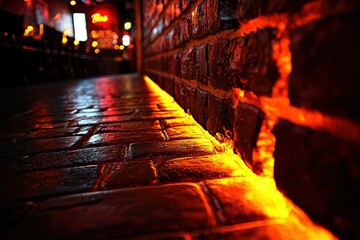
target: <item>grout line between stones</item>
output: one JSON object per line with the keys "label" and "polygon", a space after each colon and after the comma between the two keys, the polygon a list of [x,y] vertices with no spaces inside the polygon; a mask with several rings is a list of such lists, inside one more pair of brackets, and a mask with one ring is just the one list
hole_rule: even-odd
{"label": "grout line between stones", "polygon": [[200,182],[200,184],[199,184],[201,189],[204,193],[208,199],[210,203],[209,205],[211,206],[213,211],[215,214],[217,220],[221,225],[225,225],[228,223],[224,215],[224,212],[220,202],[218,199],[211,191],[204,182]]}

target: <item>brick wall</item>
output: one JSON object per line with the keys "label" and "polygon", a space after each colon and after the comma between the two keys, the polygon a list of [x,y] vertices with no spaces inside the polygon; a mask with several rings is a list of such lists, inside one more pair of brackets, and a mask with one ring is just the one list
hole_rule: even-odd
{"label": "brick wall", "polygon": [[360,237],[357,230],[360,198],[355,194],[359,191],[360,99],[359,90],[360,84],[359,49],[360,36],[359,1],[345,0],[292,1],[288,0],[267,1],[249,0],[155,0],[142,2],[143,24],[143,54],[144,72],[164,89],[206,129],[212,134],[232,139],[235,152],[239,154],[250,168],[258,175],[274,177],[280,190],[308,213],[311,218],[329,228],[337,235],[351,239]]}

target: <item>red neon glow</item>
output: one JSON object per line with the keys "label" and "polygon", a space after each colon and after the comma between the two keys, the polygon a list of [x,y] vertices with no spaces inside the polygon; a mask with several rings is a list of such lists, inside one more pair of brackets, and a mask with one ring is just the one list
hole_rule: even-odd
{"label": "red neon glow", "polygon": [[91,18],[92,19],[92,23],[96,23],[100,22],[105,23],[103,22],[108,22],[109,18],[107,15],[101,15],[100,13],[96,13],[92,15]]}

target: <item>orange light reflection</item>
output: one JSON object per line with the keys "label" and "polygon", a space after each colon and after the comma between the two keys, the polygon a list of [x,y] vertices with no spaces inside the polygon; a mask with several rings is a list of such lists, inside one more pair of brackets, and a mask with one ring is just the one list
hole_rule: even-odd
{"label": "orange light reflection", "polygon": [[[189,114],[186,119],[190,120],[202,130],[205,137],[204,139],[192,139],[195,145],[201,148],[201,142],[209,140],[213,143],[216,151],[212,164],[206,164],[207,168],[206,171],[220,172],[222,168],[231,172],[231,178],[222,178],[208,181],[213,186],[212,191],[219,191],[231,202],[233,214],[239,214],[243,211],[249,214],[260,214],[274,220],[279,226],[279,228],[270,228],[266,234],[273,239],[287,239],[293,233],[301,233],[304,239],[310,239],[333,240],[338,239],[332,233],[320,226],[312,222],[308,216],[277,189],[275,181],[273,177],[265,177],[256,175],[253,171],[249,169],[239,155],[235,154],[233,150],[233,142],[229,139],[221,135],[215,137],[206,131],[193,119]],[[259,154],[272,160],[274,137],[268,137],[268,130],[272,128],[276,121],[270,117],[265,123],[259,137],[258,145],[264,148],[259,147]],[[173,99],[170,95],[163,90],[147,76],[143,76],[147,85],[151,90],[165,99]],[[250,94],[255,102],[257,101],[259,105],[266,105],[275,112],[279,110],[277,106],[268,102],[263,99]],[[189,160],[177,162],[178,167],[189,169],[195,169],[200,167]],[[240,100],[244,99],[248,93],[242,91],[238,91]],[[237,230],[238,225],[227,226],[228,231]],[[173,103],[181,111],[185,111],[175,102]],[[265,176],[272,176],[272,172],[270,173],[265,172]],[[272,166],[263,166],[272,170]],[[267,161],[266,165],[274,162],[272,161]],[[282,231],[286,229],[286,234]]]}

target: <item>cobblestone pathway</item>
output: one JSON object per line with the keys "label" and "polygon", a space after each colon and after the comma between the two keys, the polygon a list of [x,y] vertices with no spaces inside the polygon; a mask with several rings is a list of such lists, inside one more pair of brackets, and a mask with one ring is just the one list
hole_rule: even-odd
{"label": "cobblestone pathway", "polygon": [[335,239],[327,231],[311,222],[303,212],[286,199],[277,191],[273,180],[255,176],[231,150],[210,136],[168,96],[148,82],[134,74],[102,77],[77,81],[64,81],[22,88],[1,90],[0,103],[1,117],[0,168],[0,239],[7,239],[216,239]]}

